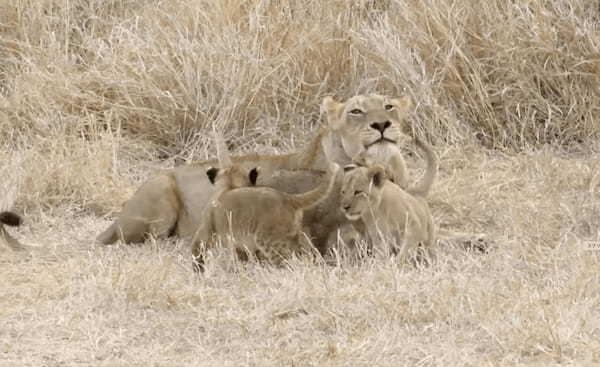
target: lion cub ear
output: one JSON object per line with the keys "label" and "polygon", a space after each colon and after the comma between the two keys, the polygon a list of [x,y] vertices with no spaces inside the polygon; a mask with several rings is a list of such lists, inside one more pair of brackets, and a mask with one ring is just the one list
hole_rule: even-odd
{"label": "lion cub ear", "polygon": [[379,188],[384,185],[383,184],[385,179],[385,171],[383,167],[379,165],[377,165],[368,169],[368,177],[372,183],[375,187]]}
{"label": "lion cub ear", "polygon": [[398,98],[394,98],[392,101],[397,107],[400,110],[404,112],[408,111],[411,107],[412,105],[412,101],[410,96],[406,95]]}
{"label": "lion cub ear", "polygon": [[214,167],[209,167],[206,172],[206,174],[208,177],[210,182],[214,185],[215,183],[215,181],[219,171],[219,169]]}
{"label": "lion cub ear", "polygon": [[333,131],[338,130],[342,127],[341,115],[342,109],[343,111],[344,104],[336,101],[331,97],[329,96],[324,98],[321,107],[322,111],[326,113],[328,122]]}
{"label": "lion cub ear", "polygon": [[258,167],[254,167],[256,168],[252,168],[249,172],[248,178],[251,185],[251,186],[255,186],[257,182],[258,174],[259,176],[260,168]]}
{"label": "lion cub ear", "polygon": [[355,164],[348,164],[343,167],[343,171],[346,172],[352,171],[353,170],[359,167]]}

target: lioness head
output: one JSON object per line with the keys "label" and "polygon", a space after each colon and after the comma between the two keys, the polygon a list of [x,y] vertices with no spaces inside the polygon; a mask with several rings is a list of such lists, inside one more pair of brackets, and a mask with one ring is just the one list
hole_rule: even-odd
{"label": "lioness head", "polygon": [[358,220],[369,210],[370,206],[378,206],[381,196],[381,192],[385,178],[385,171],[383,167],[379,165],[368,167],[359,166],[352,164],[344,167],[344,174],[341,192],[341,202],[342,210],[347,218],[352,221]]}
{"label": "lioness head", "polygon": [[341,136],[343,148],[351,158],[365,149],[383,157],[390,157],[390,151],[396,152],[398,143],[403,134],[403,121],[411,106],[411,99],[407,96],[395,98],[374,94],[356,95],[343,103],[336,102],[332,97],[325,97],[322,106],[327,115],[330,128]]}
{"label": "lioness head", "polygon": [[255,186],[256,184],[259,172],[259,168],[253,168],[247,171],[235,165],[220,169],[213,167],[209,167],[206,172],[210,182],[214,185],[222,189],[228,190],[243,187]]}

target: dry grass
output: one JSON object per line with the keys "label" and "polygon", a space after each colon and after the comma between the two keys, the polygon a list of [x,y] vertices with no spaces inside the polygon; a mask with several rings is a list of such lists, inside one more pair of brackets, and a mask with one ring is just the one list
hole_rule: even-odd
{"label": "dry grass", "polygon": [[[591,250],[586,242],[600,240],[598,119],[600,114],[600,9],[595,1],[487,1],[465,0],[260,1],[4,0],[0,6],[0,169],[3,179],[0,205],[26,213],[27,225],[12,232],[25,243],[40,246],[31,255],[0,250],[0,366],[39,365],[546,365],[556,364],[593,365],[600,364],[600,284],[598,271],[600,252]],[[356,265],[342,258],[338,267],[314,265],[298,259],[283,269],[250,265],[244,268],[210,265],[206,277],[199,279],[191,271],[188,248],[181,242],[159,241],[142,246],[97,248],[90,241],[109,223],[97,215],[115,211],[154,170],[204,158],[214,152],[207,139],[214,126],[225,128],[235,151],[286,151],[300,146],[320,122],[318,105],[325,94],[343,98],[366,91],[412,95],[416,105],[410,126],[431,138],[441,158],[441,174],[430,199],[436,221],[442,228],[486,233],[495,246],[489,255],[471,254],[449,244],[440,251],[440,263],[428,269],[407,268],[378,258]]]}

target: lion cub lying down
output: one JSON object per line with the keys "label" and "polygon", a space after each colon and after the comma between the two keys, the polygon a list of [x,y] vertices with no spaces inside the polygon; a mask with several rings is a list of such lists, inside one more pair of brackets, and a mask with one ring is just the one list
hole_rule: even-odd
{"label": "lion cub lying down", "polygon": [[[223,169],[209,168],[206,172],[209,179],[216,187],[216,193],[206,210],[199,228],[192,241],[192,252],[194,259],[194,270],[204,271],[204,249],[213,247],[218,239],[225,241],[228,246],[232,246],[241,260],[246,260],[249,254],[278,265],[294,253],[311,252],[313,247],[302,231],[303,211],[317,205],[330,194],[339,167],[333,163],[321,184],[314,189],[302,194],[289,194],[267,187],[255,187],[259,171],[255,167],[245,175],[234,166]],[[246,176],[248,185],[238,184],[243,183]]]}
{"label": "lion cub lying down", "polygon": [[405,258],[413,254],[414,249],[419,251],[416,255],[420,255],[423,249],[429,257],[434,256],[431,252],[434,242],[435,231],[431,213],[425,198],[433,183],[437,169],[437,158],[429,146],[417,139],[415,143],[425,151],[427,162],[427,170],[421,184],[416,188],[405,190],[388,179],[384,168],[379,165],[369,165],[363,156],[361,163],[367,166],[353,164],[344,167],[345,172],[342,187],[342,209],[349,220],[354,221],[360,220],[364,226],[371,246],[392,241],[391,251]]}

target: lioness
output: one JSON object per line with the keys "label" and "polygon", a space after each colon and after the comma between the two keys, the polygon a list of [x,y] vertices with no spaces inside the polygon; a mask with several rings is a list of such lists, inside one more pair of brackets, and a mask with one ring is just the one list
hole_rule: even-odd
{"label": "lioness", "polygon": [[[355,153],[365,148],[376,156],[386,159],[397,153],[398,149],[395,145],[400,133],[401,120],[410,106],[410,99],[406,97],[393,99],[376,95],[353,96],[345,105],[335,102],[330,98],[324,98],[323,107],[328,117],[329,127],[319,129],[314,139],[300,152],[278,155],[263,155],[253,154],[231,158],[241,169],[248,170],[254,167],[261,167],[261,176],[269,180],[266,184],[286,192],[302,192],[311,188],[311,181],[302,178],[321,174],[327,169],[328,161],[342,165],[350,164]],[[149,235],[159,237],[173,234],[183,237],[191,237],[200,223],[203,211],[215,191],[215,187],[211,185],[205,173],[208,168],[219,163],[214,159],[168,170],[144,183],[125,205],[115,220],[96,240],[101,243],[110,244],[120,239],[124,242],[141,242]],[[335,229],[339,221],[332,221],[322,226],[323,213],[331,207],[339,209],[336,196],[316,208],[315,216],[305,215],[305,221],[311,221],[315,228],[312,232],[320,237],[318,241],[320,250],[324,251],[326,234],[316,227],[322,227],[327,231]],[[401,183],[406,180],[406,166],[399,156],[390,160],[398,172],[396,182]],[[279,180],[272,174],[281,170],[300,170],[300,173],[290,173],[294,179]],[[360,110],[369,119],[357,118],[359,107],[353,108],[356,100],[361,105]],[[377,118],[370,116],[383,116],[381,121]],[[325,206],[329,201],[336,205]],[[304,182],[306,186],[297,183]]]}
{"label": "lioness", "polygon": [[[211,185],[205,171],[212,166],[219,165],[217,159],[209,160],[168,170],[144,183],[129,201],[127,201],[115,220],[106,230],[97,237],[97,241],[103,244],[110,244],[115,242],[119,239],[126,243],[143,242],[148,235],[159,237],[174,235],[182,237],[189,237],[193,235],[199,224],[205,207],[215,192],[215,187]],[[276,170],[287,169],[301,169],[308,168],[319,169],[326,160],[322,153],[321,142],[326,132],[323,128],[313,140],[300,152],[278,155],[265,155],[253,154],[231,158],[238,168],[247,171],[255,167],[261,167],[263,174],[268,175]]]}
{"label": "lioness", "polygon": [[19,241],[14,238],[8,233],[4,227],[4,224],[11,226],[19,226],[22,222],[22,218],[18,214],[8,211],[0,212],[0,241],[7,244],[11,249],[16,250],[23,250],[26,248]]}
{"label": "lioness", "polygon": [[[196,271],[204,271],[204,249],[214,247],[215,241],[219,238],[235,249],[241,259],[246,259],[248,253],[277,264],[288,258],[294,253],[310,252],[311,244],[302,231],[303,211],[317,205],[329,195],[334,184],[338,166],[335,163],[322,183],[314,189],[302,194],[290,194],[268,187],[235,187],[234,181],[241,182],[239,175],[240,169],[233,166],[220,171],[216,168],[208,168],[207,177],[218,188],[211,205],[206,210],[198,230],[192,241],[192,252]],[[259,170],[255,168],[249,171],[248,176],[249,186],[255,186]]]}
{"label": "lioness", "polygon": [[385,169],[380,165],[363,166],[351,165],[344,167],[345,172],[342,188],[342,208],[347,218],[352,221],[362,221],[371,245],[375,246],[379,243],[388,243],[389,239],[396,241],[392,246],[392,251],[402,257],[406,257],[412,249],[420,247],[426,251],[432,256],[431,250],[434,244],[435,231],[431,213],[425,198],[433,183],[437,172],[437,157],[430,147],[417,138],[415,143],[424,150],[427,162],[427,170],[421,184],[417,187],[406,190],[387,179]]}

